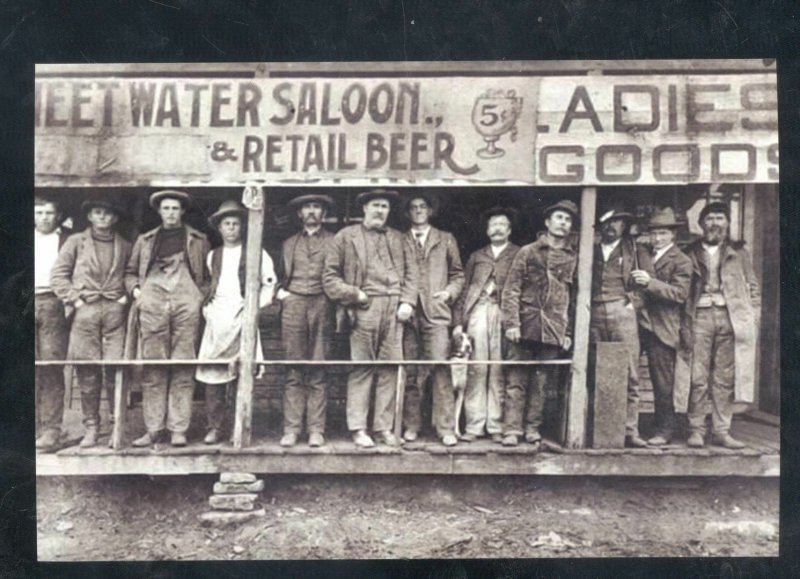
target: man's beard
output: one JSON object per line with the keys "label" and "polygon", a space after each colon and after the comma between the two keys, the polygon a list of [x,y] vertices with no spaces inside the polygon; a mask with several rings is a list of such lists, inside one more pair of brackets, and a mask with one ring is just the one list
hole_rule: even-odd
{"label": "man's beard", "polygon": [[601,231],[601,239],[603,243],[608,244],[612,243],[618,240],[622,235],[617,235],[615,231]]}
{"label": "man's beard", "polygon": [[712,225],[707,228],[704,232],[704,240],[707,244],[712,245],[719,245],[723,241],[724,241],[727,235],[727,228],[722,226]]}
{"label": "man's beard", "polygon": [[376,216],[370,217],[365,217],[364,221],[364,225],[369,228],[380,228],[386,225],[386,219]]}
{"label": "man's beard", "polygon": [[309,215],[304,219],[304,224],[307,226],[315,226],[320,224],[321,222],[321,218],[319,218],[315,215]]}

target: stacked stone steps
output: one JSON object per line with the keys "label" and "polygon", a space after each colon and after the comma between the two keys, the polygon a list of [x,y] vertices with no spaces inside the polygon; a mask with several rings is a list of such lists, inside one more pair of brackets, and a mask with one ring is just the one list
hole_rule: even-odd
{"label": "stacked stone steps", "polygon": [[266,513],[263,508],[256,509],[256,502],[264,487],[264,481],[256,478],[255,474],[235,472],[223,472],[220,476],[220,480],[214,484],[213,495],[209,497],[209,505],[212,510],[202,513],[199,517],[201,524],[209,526],[224,526],[232,524],[241,523],[264,517]]}

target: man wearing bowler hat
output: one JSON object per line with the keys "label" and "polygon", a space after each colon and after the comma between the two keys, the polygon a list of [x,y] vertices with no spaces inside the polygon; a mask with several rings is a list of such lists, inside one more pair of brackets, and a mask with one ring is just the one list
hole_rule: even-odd
{"label": "man wearing bowler hat", "polygon": [[[418,298],[413,316],[404,326],[404,355],[406,359],[444,361],[449,357],[449,327],[453,320],[451,306],[460,295],[464,282],[464,274],[457,243],[452,234],[431,226],[430,219],[438,211],[439,199],[428,193],[415,192],[406,199],[405,209],[412,226],[406,234],[407,243],[413,248],[419,276]],[[439,439],[447,446],[455,445],[457,441],[455,436],[453,395],[449,368],[445,365],[435,365],[431,367],[413,366],[408,369],[404,406],[404,439],[410,442],[415,441],[422,425],[421,406],[425,384],[429,375],[432,375],[432,415],[434,428]]]}
{"label": "man wearing bowler hat", "polygon": [[[72,319],[70,334],[68,358],[78,360],[122,359],[125,330],[125,321],[128,299],[124,284],[124,271],[131,252],[131,244],[114,230],[122,212],[119,202],[108,195],[93,195],[82,203],[82,210],[90,224],[84,231],[70,236],[62,248],[51,272],[51,285],[56,295],[63,303],[67,319]],[[99,410],[102,385],[105,377],[109,407],[113,410],[113,368],[108,368],[104,375],[100,366],[75,366],[76,377],[80,388],[82,415],[85,432],[80,444],[83,448],[96,445],[100,420]]]}
{"label": "man wearing bowler hat", "polygon": [[[510,360],[554,360],[572,347],[577,253],[569,240],[573,225],[578,219],[578,208],[572,201],[562,200],[546,208],[544,212],[545,231],[536,241],[521,248],[514,258],[503,290],[502,301],[503,324],[506,339],[510,342],[506,358]],[[517,446],[520,435],[537,450],[541,444],[540,428],[542,421],[546,386],[557,377],[557,368],[537,364],[531,371],[531,366],[511,366],[508,371],[504,408],[503,446]]]}
{"label": "man wearing bowler hat", "polygon": [[601,214],[596,226],[600,231],[600,243],[595,246],[592,279],[592,306],[590,328],[590,341],[595,342],[622,342],[626,345],[628,363],[627,406],[625,429],[625,445],[633,447],[647,447],[647,442],[639,435],[639,387],[638,372],[640,349],[637,316],[637,312],[643,308],[644,302],[641,286],[636,284],[631,274],[635,270],[647,272],[650,276],[654,276],[651,255],[630,236],[630,225],[634,219],[633,215],[619,205]]}
{"label": "man wearing bowler hat", "polygon": [[[338,331],[350,331],[351,358],[355,361],[402,360],[402,323],[411,319],[418,296],[418,275],[413,248],[402,233],[386,226],[392,204],[398,202],[398,193],[383,189],[375,189],[361,194],[356,198],[364,213],[363,223],[345,227],[336,234],[326,253],[322,285],[327,296],[337,304],[336,322]],[[400,444],[392,432],[394,413],[397,366],[353,366],[348,378],[347,395],[347,423],[357,447],[373,447],[375,442],[367,432],[367,422],[373,379],[378,378],[374,393],[373,428],[382,443],[392,446]]]}
{"label": "man wearing bowler hat", "polygon": [[[151,194],[150,205],[160,216],[162,225],[139,236],[135,243],[125,273],[125,285],[134,301],[134,316],[138,316],[138,354],[144,360],[192,359],[196,357],[201,309],[208,290],[209,278],[205,262],[210,247],[205,235],[183,222],[190,198],[187,193],[175,190],[163,190]],[[158,441],[166,429],[171,432],[171,445],[184,447],[191,416],[191,408],[194,385],[194,367],[181,365],[169,366],[145,365],[142,372],[143,414],[146,432],[133,442],[134,446],[149,446]]]}
{"label": "man wearing bowler hat", "polygon": [[[35,257],[34,274],[35,360],[64,360],[67,354],[68,336],[69,330],[62,301],[56,296],[51,285],[51,273],[59,252],[72,232],[63,227],[64,215],[56,199],[37,195],[34,200],[34,219],[35,223],[34,240]],[[37,439],[35,445],[38,450],[45,451],[52,450],[59,442],[63,417],[64,388],[64,366],[44,366],[35,368],[35,387]]]}
{"label": "man wearing bowler hat", "polygon": [[[509,240],[518,212],[512,208],[493,207],[482,215],[489,244],[473,253],[468,259],[465,270],[465,288],[454,306],[454,335],[465,330],[473,343],[472,360],[500,361],[504,352],[508,349],[502,330],[501,308],[503,291],[513,259],[520,248]],[[502,442],[505,383],[503,367],[498,365],[472,365],[468,370],[464,401],[465,428],[462,440],[470,442],[486,433],[496,442]]]}
{"label": "man wearing bowler hat", "polygon": [[693,271],[686,311],[687,337],[691,347],[691,385],[688,408],[690,435],[687,442],[690,447],[702,447],[705,443],[707,416],[711,415],[713,443],[730,449],[740,449],[746,445],[729,434],[735,403],[753,404],[755,385],[754,376],[756,345],[760,320],[761,295],[759,285],[754,274],[750,257],[743,243],[730,240],[730,210],[727,204],[720,202],[711,202],[700,212],[699,221],[703,231],[702,238],[687,246],[686,253],[692,262]]}
{"label": "man wearing bowler hat", "polygon": [[[289,209],[295,212],[303,228],[283,242],[280,266],[279,288],[276,295],[281,304],[282,337],[286,359],[322,361],[329,359],[334,330],[334,318],[333,305],[324,292],[322,275],[325,255],[334,235],[323,227],[324,220],[334,201],[330,196],[321,194],[307,194],[293,198],[289,203]],[[291,366],[287,368],[283,399],[283,436],[279,444],[287,447],[295,445],[302,430],[305,417],[309,446],[318,447],[324,444],[328,382],[326,367],[317,365],[307,366]]]}
{"label": "man wearing bowler hat", "polygon": [[[203,316],[206,322],[198,356],[202,359],[226,359],[235,358],[239,355],[243,322],[247,247],[243,242],[247,211],[238,201],[230,200],[221,203],[217,211],[208,218],[209,224],[219,232],[223,242],[222,246],[214,248],[207,256],[206,265],[211,276],[211,283],[206,302],[202,309]],[[216,444],[223,438],[226,404],[226,390],[235,391],[234,382],[237,376],[235,368],[219,365],[202,365],[197,367],[195,378],[205,385],[205,396],[207,423],[207,433],[204,440],[205,444]],[[272,260],[262,248],[260,271],[259,308],[271,304],[275,282],[275,274]],[[261,359],[260,333],[257,332],[257,358]]]}
{"label": "man wearing bowler hat", "polygon": [[680,332],[682,312],[689,290],[692,273],[692,261],[675,245],[676,229],[680,226],[671,207],[655,210],[648,222],[655,276],[643,270],[632,270],[631,276],[647,297],[646,305],[640,312],[640,344],[648,352],[649,375],[654,388],[655,433],[647,442],[653,446],[661,446],[669,443],[674,433],[675,407],[673,399],[674,391],[676,353],[680,346]]}

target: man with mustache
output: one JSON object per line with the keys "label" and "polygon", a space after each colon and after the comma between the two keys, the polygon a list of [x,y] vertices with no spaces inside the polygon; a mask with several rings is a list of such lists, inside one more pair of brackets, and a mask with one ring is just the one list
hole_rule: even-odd
{"label": "man with mustache", "polygon": [[637,313],[644,305],[642,293],[630,273],[635,270],[645,271],[652,277],[654,273],[650,254],[628,235],[630,223],[634,216],[618,206],[600,215],[597,225],[600,230],[600,244],[595,246],[592,279],[592,304],[590,328],[590,342],[621,342],[625,344],[628,356],[627,409],[625,429],[625,445],[632,447],[647,447],[647,442],[639,435],[639,386],[638,373],[640,350]]}
{"label": "man with mustache", "polygon": [[735,403],[752,403],[754,399],[755,348],[760,320],[760,288],[753,271],[751,259],[742,242],[735,242],[729,239],[730,209],[724,202],[710,202],[700,213],[699,222],[703,230],[702,238],[688,246],[686,252],[694,267],[686,312],[688,336],[692,348],[691,383],[688,413],[690,435],[687,444],[691,447],[703,447],[705,442],[707,416],[711,415],[712,443],[731,449],[744,448],[744,443],[732,437],[729,432]]}
{"label": "man with mustache", "polygon": [[[402,233],[386,226],[392,204],[398,201],[398,193],[382,189],[375,189],[358,195],[356,202],[362,207],[364,218],[362,223],[345,227],[336,234],[326,253],[323,277],[323,288],[327,296],[338,305],[336,319],[338,332],[344,331],[349,321],[351,358],[355,361],[386,360],[402,360],[402,323],[411,319],[418,296],[418,275],[413,248]],[[373,381],[377,378],[373,407],[373,431],[377,433],[381,442],[392,447],[401,443],[393,433],[394,409],[397,366],[353,366],[348,377],[346,410],[348,428],[352,433],[355,445],[362,448],[373,447],[375,442],[367,432],[367,420]]]}
{"label": "man with mustache", "polygon": [[[510,342],[507,360],[553,360],[571,348],[576,284],[577,253],[570,243],[569,236],[574,222],[578,221],[578,208],[572,201],[563,200],[546,208],[544,212],[546,230],[536,241],[521,248],[514,258],[502,294],[503,325],[506,339]],[[557,368],[537,364],[532,371],[530,366],[512,366],[508,372],[504,408],[504,424],[502,444],[506,446],[517,446],[520,435],[538,451],[541,442],[540,428],[543,416],[545,387],[557,377]]]}
{"label": "man with mustache", "polygon": [[[464,283],[464,273],[457,244],[452,234],[431,226],[429,221],[438,208],[438,199],[428,193],[414,193],[407,199],[406,212],[412,226],[406,234],[407,241],[413,248],[419,275],[419,291],[414,316],[404,326],[404,356],[409,359],[446,360],[449,353],[449,326],[452,321],[451,304],[458,298]],[[405,395],[404,418],[404,439],[409,442],[415,441],[422,424],[421,404],[426,380],[432,373],[432,417],[436,434],[445,446],[457,445],[454,427],[454,410],[452,388],[449,368],[443,364],[430,367],[409,367]]]}
{"label": "man with mustache", "polygon": [[[122,211],[119,202],[108,195],[95,195],[83,202],[82,208],[90,224],[85,230],[70,237],[62,248],[52,270],[51,284],[56,295],[62,300],[68,319],[72,317],[69,358],[79,360],[122,359],[128,298],[124,284],[124,270],[131,252],[131,243],[114,230]],[[113,386],[114,368],[107,368],[105,373],[100,366],[80,366],[75,366],[75,374],[80,388],[82,415],[85,433],[80,443],[80,447],[93,447],[97,442],[100,419],[99,410],[102,386],[105,378],[109,407],[113,410]]]}
{"label": "man with mustache", "polygon": [[[484,213],[483,220],[490,243],[472,254],[467,263],[465,271],[465,289],[454,306],[455,335],[465,330],[473,342],[473,360],[499,361],[508,347],[502,332],[501,311],[503,291],[512,262],[520,247],[509,241],[517,211],[511,208],[495,207]],[[503,442],[503,406],[505,394],[505,381],[503,367],[498,365],[474,365],[469,368],[464,400],[465,429],[461,439],[470,442],[486,433],[497,443]]]}
{"label": "man with mustache", "polygon": [[[323,290],[322,275],[325,255],[334,235],[323,227],[324,220],[334,201],[329,195],[307,194],[291,199],[289,209],[294,210],[302,225],[302,230],[285,240],[282,249],[280,284],[276,296],[281,303],[282,338],[287,360],[311,360],[320,361],[329,359],[334,330],[334,317],[333,306]],[[326,367],[317,366],[288,366],[283,399],[284,425],[281,446],[289,447],[296,445],[305,416],[309,447],[318,447],[324,445],[328,380]]]}

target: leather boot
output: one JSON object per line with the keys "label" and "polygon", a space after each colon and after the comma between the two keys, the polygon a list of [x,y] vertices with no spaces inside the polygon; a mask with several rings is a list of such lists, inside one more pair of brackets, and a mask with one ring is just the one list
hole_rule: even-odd
{"label": "leather boot", "polygon": [[97,425],[92,424],[86,426],[84,435],[82,439],[79,444],[80,447],[85,448],[92,447],[97,444],[98,430]]}

